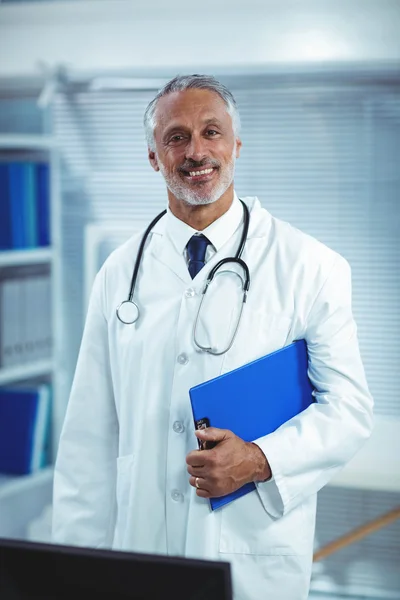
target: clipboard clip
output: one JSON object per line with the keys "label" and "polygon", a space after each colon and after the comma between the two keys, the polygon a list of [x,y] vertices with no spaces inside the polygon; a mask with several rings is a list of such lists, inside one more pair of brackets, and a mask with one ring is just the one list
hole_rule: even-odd
{"label": "clipboard clip", "polygon": [[[208,417],[204,417],[195,421],[195,428],[196,430],[205,429],[210,426],[210,422]],[[198,442],[199,450],[209,450],[213,448],[217,445],[217,442],[208,441],[204,441],[199,439],[197,440]]]}

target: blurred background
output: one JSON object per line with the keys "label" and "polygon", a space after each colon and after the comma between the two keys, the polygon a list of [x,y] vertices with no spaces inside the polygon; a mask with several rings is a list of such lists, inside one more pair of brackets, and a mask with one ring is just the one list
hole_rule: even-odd
{"label": "blurred background", "polygon": [[[109,252],[166,207],[164,182],[148,165],[142,120],[145,107],[165,81],[179,73],[212,73],[230,87],[237,100],[241,115],[243,148],[235,178],[238,195],[257,195],[268,210],[321,240],[346,257],[352,266],[354,311],[358,326],[361,352],[376,407],[376,428],[368,444],[334,481],[319,493],[312,598],[400,598],[400,403],[398,381],[400,358],[400,2],[396,0],[230,0],[204,0],[196,5],[186,1],[74,0],[32,1],[2,0],[0,12],[0,536],[48,541],[51,515],[52,470],[80,342],[89,292],[96,272]],[[333,548],[329,545],[344,536],[350,536]]]}

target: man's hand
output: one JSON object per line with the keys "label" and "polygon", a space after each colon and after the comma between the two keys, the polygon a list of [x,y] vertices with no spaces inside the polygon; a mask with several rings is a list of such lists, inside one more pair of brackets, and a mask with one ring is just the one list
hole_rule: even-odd
{"label": "man's hand", "polygon": [[257,481],[267,481],[272,475],[268,462],[262,451],[256,444],[245,442],[231,431],[211,427],[194,432],[200,440],[217,442],[216,446],[209,450],[196,450],[189,453],[186,458],[188,472],[191,476],[189,481],[192,486],[197,488],[196,492],[199,497],[207,498],[223,496],[236,490],[248,482]]}

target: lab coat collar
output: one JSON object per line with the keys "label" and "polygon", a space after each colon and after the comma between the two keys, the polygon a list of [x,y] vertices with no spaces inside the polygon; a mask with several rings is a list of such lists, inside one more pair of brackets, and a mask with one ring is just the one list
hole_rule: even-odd
{"label": "lab coat collar", "polygon": [[166,232],[178,253],[183,256],[187,244],[193,235],[200,233],[207,237],[217,252],[218,252],[234,233],[241,222],[243,213],[242,207],[236,194],[234,191],[234,197],[231,205],[228,211],[202,231],[198,232],[189,225],[177,218],[168,207],[167,209]]}
{"label": "lab coat collar", "polygon": [[[152,255],[168,267],[188,286],[192,283],[185,258],[184,251],[188,241],[197,231],[175,217],[168,208],[167,215],[158,222],[152,231]],[[216,249],[216,253],[210,260],[210,269],[218,259],[218,252],[233,235],[243,222],[243,211],[240,201],[234,191],[234,199],[231,206],[227,212],[205,229],[202,233],[207,236]],[[244,199],[249,208],[252,215],[261,209],[259,200],[255,197]],[[248,239],[253,236],[257,227],[252,218],[250,224]],[[207,270],[201,270],[195,279],[199,278],[199,282],[205,278]]]}

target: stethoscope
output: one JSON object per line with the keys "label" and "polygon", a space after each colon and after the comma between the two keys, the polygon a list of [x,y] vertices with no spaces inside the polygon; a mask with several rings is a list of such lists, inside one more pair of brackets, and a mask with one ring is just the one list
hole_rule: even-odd
{"label": "stethoscope", "polygon": [[[247,265],[241,258],[247,238],[250,219],[250,214],[247,206],[241,199],[240,201],[243,207],[243,215],[244,219],[243,230],[239,245],[235,256],[222,259],[211,269],[204,286],[200,303],[194,325],[193,334],[193,340],[198,349],[214,355],[221,355],[227,352],[232,346],[235,340],[241,319],[244,305],[247,299],[247,294],[250,287],[250,273]],[[223,351],[219,351],[214,348],[201,345],[197,339],[197,327],[202,305],[204,301],[207,290],[220,268],[228,263],[235,263],[240,266],[244,273],[244,279],[240,274],[235,271],[228,271],[238,276],[241,281],[243,295],[239,314],[234,332],[229,344]],[[124,301],[117,307],[116,312],[117,317],[121,323],[128,325],[134,324],[138,319],[140,315],[140,311],[138,305],[133,301],[133,297],[138,273],[143,255],[145,245],[148,237],[151,231],[158,221],[168,212],[164,210],[153,220],[147,228],[142,238],[139,248],[132,276],[128,299]]]}

